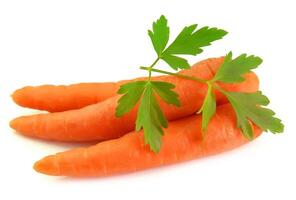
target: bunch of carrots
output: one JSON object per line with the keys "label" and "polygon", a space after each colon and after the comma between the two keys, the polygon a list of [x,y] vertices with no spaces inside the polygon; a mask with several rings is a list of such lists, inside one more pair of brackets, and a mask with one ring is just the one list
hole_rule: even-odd
{"label": "bunch of carrots", "polygon": [[[258,57],[243,54],[234,59],[231,52],[224,57],[206,59],[191,66],[181,55],[196,55],[202,52],[202,48],[209,45],[214,41],[220,39],[228,33],[221,29],[205,27],[196,30],[197,25],[186,26],[169,46],[169,28],[165,17],[161,16],[148,32],[158,58],[148,67],[140,67],[140,69],[148,71],[148,76],[135,79],[116,82],[96,83],[82,83],[65,86],[45,85],[33,87],[29,86],[16,90],[12,95],[14,102],[21,106],[47,111],[49,113],[18,117],[10,122],[11,128],[26,136],[48,140],[72,142],[98,141],[98,145],[82,148],[78,148],[48,156],[36,162],[34,166],[35,171],[49,175],[62,176],[103,176],[129,172],[165,165],[198,158],[226,151],[242,145],[260,135],[262,131],[270,131],[274,133],[283,132],[283,125],[279,119],[274,117],[275,113],[265,107],[269,102],[266,96],[258,91],[259,81],[256,75],[251,70],[261,64],[262,60]],[[175,72],[164,71],[154,68],[159,60],[165,61]],[[161,76],[151,76],[152,72],[166,74]]]}

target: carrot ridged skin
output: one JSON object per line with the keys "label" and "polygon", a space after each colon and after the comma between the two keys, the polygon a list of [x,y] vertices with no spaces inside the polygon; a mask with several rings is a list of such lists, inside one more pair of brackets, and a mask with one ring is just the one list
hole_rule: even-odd
{"label": "carrot ridged skin", "polygon": [[[145,80],[145,77],[141,77],[136,79],[128,80],[124,80],[116,82],[109,82],[87,83],[80,83],[68,85],[48,85],[32,86],[28,86],[18,89],[11,95],[14,102],[20,106],[35,109],[42,110],[50,112],[59,112],[76,109],[83,108],[83,107],[101,102],[109,98],[117,95],[117,92],[121,85],[130,82],[140,80]],[[157,76],[152,78],[159,80],[164,76]]]}
{"label": "carrot ridged skin", "polygon": [[25,107],[52,112],[59,112],[73,109],[77,109],[93,104],[100,102],[110,97],[115,96],[117,91],[119,87],[119,83],[107,82],[101,83],[81,83],[69,85],[68,86],[62,85],[50,85],[32,86],[28,86],[21,88],[17,90],[12,94],[12,98],[16,104]]}
{"label": "carrot ridged skin", "polygon": [[[35,163],[34,168],[37,171],[44,174],[58,176],[105,176],[136,171],[164,165],[172,164],[207,156],[219,153],[236,148],[248,142],[236,125],[236,117],[233,110],[228,103],[217,108],[217,112],[211,121],[208,127],[205,139],[202,141],[201,124],[201,115],[196,115],[178,120],[169,123],[169,127],[165,131],[162,148],[158,154],[153,153],[148,146],[144,144],[143,135],[143,131],[138,132],[131,132],[120,138],[99,143],[94,146],[83,148],[79,148],[51,155],[44,158]],[[261,134],[261,130],[254,126],[255,137]]]}
{"label": "carrot ridged skin", "polygon": [[[32,86],[28,86],[21,88],[17,90],[12,94],[12,98],[16,104],[25,107],[53,112],[59,112],[73,109],[77,109],[93,104],[100,102],[109,98],[115,96],[120,86],[125,83],[137,80],[142,80],[146,78],[138,78],[131,80],[125,80],[117,82],[88,83],[81,83],[69,85],[68,86],[62,85],[50,85]],[[213,65],[208,68],[216,72],[217,63],[221,64],[223,62],[223,58],[210,59],[203,61],[195,65]],[[203,69],[201,70],[189,70],[180,72],[189,75],[194,75],[206,78],[208,78],[210,71]],[[157,76],[152,78],[155,80],[163,80],[165,76]]]}
{"label": "carrot ridged skin", "polygon": [[[133,130],[135,125],[137,106],[130,112],[119,118],[115,116],[115,110],[120,96],[117,95],[99,103],[75,110],[66,111],[58,113],[41,114],[30,116],[25,116],[17,118],[10,122],[10,126],[18,132],[24,135],[45,139],[61,141],[92,141],[96,140],[100,141],[117,138]],[[190,80],[183,79],[173,76],[162,76],[159,80],[169,82],[176,85],[175,91],[179,94],[179,98],[181,103],[181,107],[169,105],[162,101],[159,101],[161,108],[168,120],[174,120],[194,114],[202,105],[207,89],[206,84],[200,83]],[[224,58],[217,58],[215,59],[208,59],[195,65],[189,70],[183,70],[180,74],[191,75],[204,79],[208,79],[212,78],[214,74],[222,63]],[[236,84],[218,84],[223,88],[228,91],[253,92],[257,91],[259,83],[257,76],[253,73],[246,74],[246,81]],[[227,98],[220,93],[216,91],[217,104],[220,105],[227,102]]]}

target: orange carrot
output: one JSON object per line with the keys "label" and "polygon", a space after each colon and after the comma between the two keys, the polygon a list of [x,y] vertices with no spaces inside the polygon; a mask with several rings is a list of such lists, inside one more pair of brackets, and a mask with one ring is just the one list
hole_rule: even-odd
{"label": "orange carrot", "polygon": [[16,90],[12,95],[14,102],[21,106],[35,109],[44,110],[51,112],[57,112],[69,110],[73,109],[77,109],[93,104],[100,102],[110,97],[115,96],[118,89],[120,85],[119,83],[106,82],[104,83],[83,83],[75,84],[67,86],[61,85],[57,86],[53,85],[44,85],[33,87],[29,86]]}
{"label": "orange carrot", "polygon": [[[143,134],[143,130],[140,133],[132,132],[118,139],[111,140],[100,143],[94,146],[83,148],[79,148],[48,156],[35,163],[34,168],[37,171],[48,175],[63,176],[103,176],[136,171],[159,166],[170,164],[202,157],[223,152],[245,144],[249,141],[243,136],[239,128],[237,128],[235,115],[230,105],[227,104],[217,107],[217,112],[210,124],[207,131],[206,138],[202,142],[201,135],[201,116],[196,115],[185,118],[169,123],[169,127],[165,131],[162,148],[158,154],[153,153],[144,143]],[[256,136],[260,135],[261,130],[254,126],[254,131]]]}
{"label": "orange carrot", "polygon": [[[65,86],[66,85],[48,85],[34,86],[36,87],[29,86],[16,90],[12,95],[14,102],[21,106],[35,109],[44,110],[51,112],[57,112],[80,108],[106,100],[108,98],[115,96],[117,91],[121,85],[131,81],[146,79],[144,78],[138,78],[133,80],[125,80],[117,82],[89,83],[82,83]],[[199,70],[195,69],[181,72],[182,73],[190,75],[194,75],[206,78],[210,77],[210,73],[216,71],[217,66],[219,66],[222,61],[222,57],[217,59],[210,59],[203,61],[195,65],[211,65],[207,67],[203,67]],[[165,76],[157,76],[152,79],[162,81],[160,80],[166,79]]]}
{"label": "orange carrot", "polygon": [[[24,107],[52,112],[59,112],[68,110],[77,109],[103,101],[109,98],[117,95],[117,92],[121,85],[133,81],[146,79],[141,77],[131,80],[124,80],[117,82],[111,82],[89,83],[81,83],[69,85],[51,85],[29,86],[24,87],[17,90],[12,94],[12,98],[15,103],[23,107]],[[155,76],[153,79],[162,80],[161,76]]]}
{"label": "orange carrot", "polygon": [[[46,139],[62,141],[83,141],[104,140],[117,138],[134,129],[137,110],[137,107],[119,119],[115,115],[115,110],[119,96],[117,95],[99,103],[82,108],[78,110],[73,110],[57,113],[33,115],[34,116],[25,116],[14,119],[10,124],[12,128],[21,133],[28,136]],[[181,106],[180,108],[167,104],[161,101],[159,102],[162,110],[168,120],[172,120],[191,115],[197,111],[201,106],[208,87],[204,84],[190,80],[186,80],[172,76],[161,76],[160,80],[172,83],[176,86],[175,90],[179,95]],[[223,62],[223,58],[209,59],[195,65],[192,69],[182,71],[181,74],[190,75],[205,79],[210,79]],[[222,88],[228,91],[255,92],[258,88],[258,79],[254,73],[250,73],[246,75],[246,81],[238,84],[219,84]],[[216,92],[218,106],[228,101],[222,94]]]}

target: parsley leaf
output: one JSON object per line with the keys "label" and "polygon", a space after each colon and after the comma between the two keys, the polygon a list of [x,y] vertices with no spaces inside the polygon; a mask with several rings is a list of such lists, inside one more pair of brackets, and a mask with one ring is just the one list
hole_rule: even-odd
{"label": "parsley leaf", "polygon": [[144,138],[145,144],[149,144],[151,149],[155,152],[159,152],[161,145],[161,138],[163,134],[164,133],[162,127],[166,128],[168,126],[167,121],[159,106],[159,105],[153,93],[153,85],[149,80],[146,84],[145,90],[139,107],[138,114],[136,122],[136,131],[139,131],[142,127],[144,131]]}
{"label": "parsley leaf", "polygon": [[237,118],[237,124],[239,128],[241,128],[243,133],[246,138],[251,139],[253,138],[253,130],[250,124],[249,119],[253,122],[264,131],[270,131],[273,133],[280,133],[284,131],[284,126],[279,118],[274,117],[275,113],[273,111],[261,106],[268,106],[269,102],[268,98],[261,93],[260,91],[253,93],[228,92],[220,90],[225,94],[235,111]]}
{"label": "parsley leaf", "polygon": [[212,85],[208,84],[208,88],[207,93],[202,106],[199,112],[198,113],[202,112],[202,127],[203,135],[205,131],[206,132],[207,127],[211,119],[215,113],[216,111],[216,98],[214,92],[213,94],[213,90]]}
{"label": "parsley leaf", "polygon": [[213,77],[213,81],[219,81],[227,83],[241,82],[245,80],[243,76],[244,74],[249,72],[253,69],[255,68],[262,63],[262,59],[260,57],[252,56],[254,55],[248,56],[245,54],[243,54],[234,59],[232,59],[232,52],[229,52],[225,57],[222,65],[217,72],[214,78]]}
{"label": "parsley leaf", "polygon": [[157,81],[152,81],[151,83],[155,92],[163,99],[166,103],[174,105],[178,107],[180,106],[180,102],[178,98],[179,95],[171,89],[175,88],[175,85],[174,85],[170,83]]}
{"label": "parsley leaf", "polygon": [[175,70],[178,70],[178,68],[185,69],[189,69],[190,67],[190,65],[187,60],[178,56],[167,54],[166,54],[162,56],[162,60],[164,60],[169,66]]}
{"label": "parsley leaf", "polygon": [[167,24],[167,19],[162,15],[157,21],[153,23],[153,31],[149,30],[148,29],[148,34],[152,42],[154,48],[158,56],[160,56],[162,52],[165,48],[168,42],[169,38],[169,28]]}
{"label": "parsley leaf", "polygon": [[139,100],[145,88],[146,82],[147,81],[135,81],[137,82],[132,82],[121,85],[118,91],[116,92],[119,94],[125,94],[118,100],[118,104],[116,108],[116,116],[118,117],[123,116],[123,115],[131,110]]}
{"label": "parsley leaf", "polygon": [[154,48],[158,56],[158,59],[161,59],[167,63],[171,67],[175,70],[182,69],[189,69],[190,65],[187,60],[183,58],[175,55],[196,55],[202,52],[202,47],[208,46],[214,41],[220,39],[228,33],[221,29],[205,27],[196,30],[197,26],[196,24],[183,28],[174,41],[166,48],[169,39],[169,35],[170,31],[167,23],[167,19],[162,15],[157,21],[152,24],[152,30],[148,30],[148,34],[152,42]]}
{"label": "parsley leaf", "polygon": [[[267,106],[269,103],[269,99],[260,92],[251,93],[229,92],[225,91],[220,88],[216,88],[220,91],[227,97],[230,103],[234,109],[237,117],[237,125],[242,131],[245,137],[249,139],[253,139],[253,129],[250,123],[251,120],[254,123],[264,131],[270,131],[273,133],[278,133],[283,132],[284,127],[280,119],[274,117],[275,113],[271,110],[261,106]],[[253,55],[249,56],[243,54],[233,59],[232,56],[232,52],[229,52],[225,57],[222,65],[219,69],[214,77],[211,81],[220,81],[226,83],[230,83],[241,82],[246,79],[242,76],[255,68],[262,63],[262,59]]]}
{"label": "parsley leaf", "polygon": [[190,26],[186,26],[179,34],[173,42],[168,46],[166,50],[162,53],[161,58],[170,65],[173,69],[177,70],[178,68],[183,69],[188,69],[190,65],[189,64],[186,59],[180,57],[175,55],[196,55],[204,51],[200,48],[209,45],[214,41],[220,39],[228,33],[222,29],[203,27],[200,29],[196,30],[197,26],[196,24]]}
{"label": "parsley leaf", "polygon": [[118,91],[119,94],[123,94],[119,100],[116,109],[116,116],[119,117],[130,111],[137,103],[141,98],[141,101],[138,110],[136,124],[136,131],[139,131],[142,127],[144,131],[144,136],[145,144],[149,144],[151,149],[155,152],[159,152],[161,145],[161,138],[163,134],[163,128],[167,128],[168,123],[158,103],[155,95],[157,94],[162,100],[169,104],[180,106],[180,102],[178,98],[178,94],[172,90],[176,86],[170,83],[157,81],[151,81],[139,81],[123,84]]}
{"label": "parsley leaf", "polygon": [[213,41],[221,39],[221,38],[227,34],[227,32],[221,29],[205,27],[203,27],[200,29],[196,30],[198,24],[194,24],[190,26],[186,26],[179,34],[169,47],[165,50],[163,54],[175,54],[192,55],[196,55],[204,51],[200,48],[202,47],[210,45]]}

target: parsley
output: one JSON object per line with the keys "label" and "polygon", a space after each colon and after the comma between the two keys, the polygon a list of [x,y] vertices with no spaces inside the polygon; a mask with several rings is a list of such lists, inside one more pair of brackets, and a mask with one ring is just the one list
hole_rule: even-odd
{"label": "parsley", "polygon": [[157,54],[158,58],[164,60],[169,66],[175,70],[182,69],[188,69],[190,65],[186,59],[175,55],[197,55],[203,51],[201,47],[209,46],[213,41],[220,39],[228,33],[221,29],[205,27],[196,30],[197,26],[196,24],[183,28],[174,41],[165,49],[169,39],[169,28],[167,24],[167,19],[162,15],[157,21],[153,23],[153,30],[148,30],[148,35],[149,35],[155,50]]}
{"label": "parsley", "polygon": [[155,152],[159,152],[161,145],[161,136],[163,135],[163,131],[162,128],[166,128],[168,123],[164,115],[161,110],[157,101],[153,93],[153,84],[150,83],[152,82],[147,82],[147,83],[138,112],[138,116],[136,122],[136,131],[139,131],[142,127],[144,130],[144,139],[146,144],[150,144],[151,149]]}
{"label": "parsley", "polygon": [[233,107],[237,117],[237,125],[242,131],[245,137],[249,139],[253,139],[253,130],[249,120],[250,120],[254,123],[264,131],[269,131],[273,133],[279,133],[283,132],[284,128],[283,124],[282,124],[280,119],[274,117],[275,113],[273,111],[261,106],[268,106],[269,102],[268,98],[259,91],[254,93],[249,93],[229,92],[223,91],[232,106]]}
{"label": "parsley", "polygon": [[166,82],[154,81],[135,81],[137,82],[128,83],[121,86],[118,92],[120,94],[125,94],[118,100],[118,105],[116,109],[116,116],[120,117],[131,110],[136,104],[142,96],[137,115],[136,126],[136,131],[139,131],[142,127],[144,131],[144,137],[145,143],[150,145],[151,149],[155,152],[157,152],[160,150],[161,142],[161,137],[163,134],[163,128],[167,128],[167,121],[162,111],[161,110],[155,95],[158,95],[164,102],[177,106],[181,106],[178,98],[178,94],[172,90],[175,86],[172,84]]}
{"label": "parsley", "polygon": [[249,72],[253,69],[256,68],[262,63],[262,59],[258,57],[251,55],[253,56],[248,56],[245,54],[243,54],[234,59],[232,59],[232,52],[229,52],[225,57],[222,65],[217,72],[214,78],[213,77],[213,81],[219,81],[227,83],[241,82],[245,79],[241,76]]}
{"label": "parsley", "polygon": [[[116,108],[116,116],[120,117],[127,113],[140,101],[137,115],[136,126],[136,132],[143,128],[145,143],[150,145],[150,148],[155,152],[159,152],[161,145],[161,138],[163,134],[163,128],[167,128],[167,121],[157,101],[156,95],[160,97],[160,99],[169,104],[180,106],[180,102],[178,98],[178,94],[172,90],[175,86],[172,84],[165,82],[150,81],[152,69],[160,59],[164,60],[172,68],[176,70],[185,68],[189,68],[190,65],[186,59],[175,55],[195,55],[202,52],[201,48],[209,45],[214,41],[222,38],[227,32],[223,30],[215,28],[204,27],[196,31],[197,25],[193,25],[183,28],[174,41],[167,47],[169,39],[170,28],[169,30],[167,19],[163,15],[155,22],[153,22],[152,29],[147,31],[150,38],[158,58],[147,68],[149,73],[148,76],[147,81],[138,81],[122,85],[117,93],[122,95],[118,102],[118,106]],[[206,105],[204,109],[209,109]]]}
{"label": "parsley", "polygon": [[148,34],[151,40],[155,50],[158,56],[160,56],[162,52],[165,48],[168,42],[169,38],[169,28],[167,25],[167,19],[162,15],[157,21],[153,23],[153,31],[149,30],[148,29]]}
{"label": "parsley", "polygon": [[202,131],[204,137],[208,126],[216,111],[216,103],[215,90],[219,91],[227,97],[235,112],[237,117],[237,126],[241,129],[244,136],[249,139],[253,139],[253,129],[250,122],[252,122],[265,131],[270,131],[273,133],[278,133],[283,132],[284,126],[279,118],[274,117],[275,113],[266,107],[269,103],[269,99],[260,92],[250,93],[229,92],[224,90],[217,85],[217,82],[228,83],[235,83],[244,81],[244,75],[257,67],[262,63],[262,59],[256,56],[243,54],[234,59],[230,51],[225,57],[222,65],[211,80],[204,80],[197,77],[189,76],[183,74],[170,72],[153,68],[161,60],[165,61],[173,70],[188,69],[190,65],[187,60],[179,55],[197,55],[203,51],[202,47],[209,46],[214,41],[220,39],[228,33],[222,29],[205,27],[198,29],[196,24],[184,27],[171,44],[168,45],[170,30],[166,17],[162,15],[159,19],[152,23],[152,30],[147,30],[157,57],[151,65],[147,67],[142,66],[140,69],[148,71],[148,75],[147,80],[128,83],[122,85],[117,93],[122,95],[118,101],[115,116],[120,117],[129,112],[137,105],[139,105],[136,122],[136,131],[143,129],[145,144],[149,144],[151,150],[157,153],[161,147],[162,137],[164,133],[163,129],[167,128],[168,124],[167,120],[159,105],[159,100],[175,106],[180,106],[178,95],[174,90],[175,86],[170,83],[150,80],[152,72],[156,72],[175,76],[181,78],[196,81],[200,83],[207,84],[208,88],[202,107],[196,114],[202,113]]}
{"label": "parsley", "polygon": [[125,114],[131,110],[136,104],[139,100],[142,95],[146,85],[146,82],[144,81],[137,81],[135,82],[127,83],[123,85],[121,85],[120,89],[116,92],[119,94],[125,94],[119,99],[118,104],[118,105],[116,108],[116,116],[119,117],[123,116]]}
{"label": "parsley", "polygon": [[[250,120],[263,130],[266,131],[270,131],[273,133],[279,133],[283,132],[284,127],[280,119],[274,117],[275,113],[273,111],[261,106],[267,106],[269,102],[268,98],[262,94],[262,92],[249,93],[233,92],[228,92],[216,86],[216,88],[220,91],[226,96],[233,108],[236,114],[237,118],[237,125],[242,131],[245,137],[249,139],[253,139],[253,130],[251,125]],[[218,81],[226,83],[232,83],[244,81],[243,75],[258,67],[262,63],[262,59],[258,57],[254,56],[248,56],[244,53],[236,58],[232,59],[232,54],[231,52],[226,55],[223,63],[212,80],[210,81]]]}
{"label": "parsley", "polygon": [[202,112],[202,128],[203,136],[206,131],[206,130],[211,118],[213,117],[216,111],[216,100],[215,95],[213,92],[213,88],[211,84],[208,84],[208,88],[207,93],[202,106],[199,112],[198,113]]}

